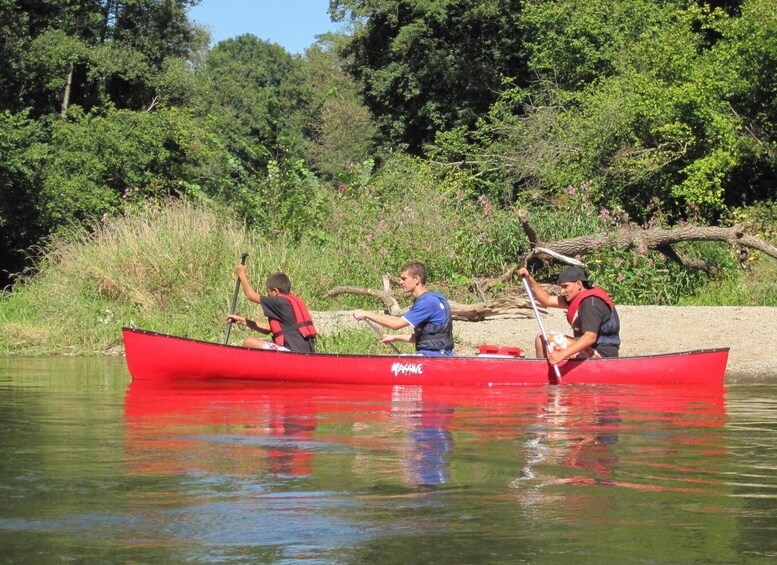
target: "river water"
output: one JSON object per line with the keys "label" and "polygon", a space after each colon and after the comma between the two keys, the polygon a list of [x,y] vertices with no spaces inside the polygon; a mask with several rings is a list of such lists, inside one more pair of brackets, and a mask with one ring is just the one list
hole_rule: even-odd
{"label": "river water", "polygon": [[493,563],[768,563],[777,557],[777,384],[733,384],[724,389],[669,387],[523,387],[472,389],[433,387],[334,387],[218,384],[162,387],[131,383],[122,359],[0,359],[0,562],[9,563]]}

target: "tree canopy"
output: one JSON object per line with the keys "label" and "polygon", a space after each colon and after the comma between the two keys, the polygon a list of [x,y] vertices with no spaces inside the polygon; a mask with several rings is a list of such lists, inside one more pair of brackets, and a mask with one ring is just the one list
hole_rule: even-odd
{"label": "tree canopy", "polygon": [[353,21],[354,31],[343,51],[350,59],[349,69],[362,86],[365,99],[386,139],[394,145],[418,154],[424,144],[433,141],[437,130],[473,125],[497,98],[504,78],[524,80],[527,72],[519,27],[522,1],[514,0],[437,0],[418,1],[339,0],[331,2],[334,18]]}
{"label": "tree canopy", "polygon": [[[103,217],[179,195],[227,207],[251,226],[295,240],[331,241],[338,210],[356,202],[376,217],[391,212],[401,222],[401,200],[414,198],[408,187],[435,185],[438,195],[466,211],[529,205],[567,210],[571,202],[591,213],[646,225],[697,222],[731,225],[741,206],[774,203],[777,160],[777,5],[771,0],[715,1],[653,0],[331,0],[330,16],[350,26],[345,32],[323,36],[301,56],[249,34],[210,45],[208,34],[188,20],[194,0],[42,0],[35,2],[0,2],[0,56],[5,60],[0,72],[0,267],[7,275],[23,269],[28,252],[58,230],[73,225],[90,229]],[[450,228],[458,243],[473,248],[465,229]],[[516,247],[510,226],[502,250]],[[389,178],[398,190],[378,190]]]}

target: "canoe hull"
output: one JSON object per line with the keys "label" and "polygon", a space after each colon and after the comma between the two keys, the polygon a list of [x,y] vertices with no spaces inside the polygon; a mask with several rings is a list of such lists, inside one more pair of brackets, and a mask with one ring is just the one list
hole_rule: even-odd
{"label": "canoe hull", "polygon": [[[159,381],[216,379],[358,385],[415,385],[420,384],[458,386],[543,385],[555,382],[555,377],[544,359],[477,356],[429,357],[409,355],[351,355],[298,353],[267,351],[201,341],[124,327],[123,334],[128,369],[133,379]],[[563,384],[630,384],[661,385],[670,384],[722,386],[728,355],[728,348],[646,356],[566,362],[560,366]]]}

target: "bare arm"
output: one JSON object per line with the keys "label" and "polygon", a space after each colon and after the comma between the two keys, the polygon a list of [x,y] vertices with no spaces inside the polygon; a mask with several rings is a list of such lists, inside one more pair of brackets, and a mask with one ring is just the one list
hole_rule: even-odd
{"label": "bare arm", "polygon": [[227,321],[238,324],[239,325],[243,325],[255,331],[265,334],[271,333],[271,330],[269,324],[257,322],[254,320],[248,319],[242,316],[235,314],[231,314],[227,317]]}
{"label": "bare arm", "polygon": [[241,264],[237,266],[235,272],[240,281],[241,286],[246,297],[250,301],[257,303],[261,303],[261,295],[255,291],[248,280],[246,274],[246,266]]}
{"label": "bare arm", "polygon": [[572,357],[577,353],[584,350],[588,347],[592,347],[597,343],[598,335],[594,332],[587,331],[566,349],[553,351],[548,357],[549,362],[552,364],[556,364],[567,358]]}
{"label": "bare arm", "polygon": [[409,322],[404,318],[395,316],[380,314],[358,309],[353,312],[354,318],[358,320],[367,319],[389,329],[396,330],[409,326]]}
{"label": "bare arm", "polygon": [[557,296],[550,295],[545,289],[541,287],[531,275],[526,268],[520,268],[517,272],[518,275],[526,279],[533,295],[538,304],[545,307],[566,308],[569,307],[564,300]]}
{"label": "bare arm", "polygon": [[415,343],[415,333],[409,334],[384,334],[381,338],[381,343],[391,343],[395,342],[408,343]]}

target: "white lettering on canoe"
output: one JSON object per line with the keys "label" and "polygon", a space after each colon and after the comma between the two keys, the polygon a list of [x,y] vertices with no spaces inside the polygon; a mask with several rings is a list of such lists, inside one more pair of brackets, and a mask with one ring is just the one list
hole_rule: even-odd
{"label": "white lettering on canoe", "polygon": [[403,375],[423,375],[423,368],[422,364],[418,363],[406,363],[394,362],[391,367],[391,371],[394,376]]}

